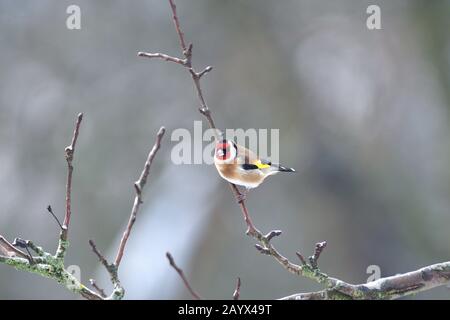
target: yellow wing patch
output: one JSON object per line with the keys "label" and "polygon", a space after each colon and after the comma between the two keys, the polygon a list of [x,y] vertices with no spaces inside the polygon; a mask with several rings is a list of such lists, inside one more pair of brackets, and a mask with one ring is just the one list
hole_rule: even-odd
{"label": "yellow wing patch", "polygon": [[260,169],[269,168],[270,166],[271,165],[261,163],[261,160],[257,160],[254,164]]}

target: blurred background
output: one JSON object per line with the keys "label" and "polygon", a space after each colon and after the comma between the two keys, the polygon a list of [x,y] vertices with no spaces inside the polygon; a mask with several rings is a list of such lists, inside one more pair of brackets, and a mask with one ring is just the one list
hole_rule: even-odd
{"label": "blurred background", "polygon": [[[310,256],[316,242],[325,240],[329,243],[318,264],[324,272],[351,283],[367,282],[370,266],[378,266],[383,277],[450,259],[450,116],[450,1],[413,1],[294,0],[272,1],[245,0],[178,0],[178,12],[188,41],[194,42],[194,63],[199,69],[212,64],[215,69],[203,79],[205,95],[219,128],[280,128],[280,161],[297,169],[297,175],[276,175],[249,194],[247,204],[256,226],[264,232],[280,228],[284,233],[273,242],[284,255],[296,262],[295,250]],[[59,228],[45,210],[50,203],[58,216],[63,218],[66,168],[63,149],[69,144],[77,113],[85,113],[74,162],[73,209],[67,265],[79,265],[83,283],[94,276],[100,286],[110,290],[108,276],[88,247],[88,239],[94,239],[101,250],[112,260],[129,216],[134,195],[133,182],[138,178],[159,126],[164,125],[168,131],[153,166],[144,197],[144,202],[119,271],[128,299],[162,299],[191,298],[175,272],[169,267],[164,253],[170,250],[196,290],[206,299],[231,299],[237,276],[242,278],[242,299],[271,299],[321,288],[311,281],[289,274],[273,259],[256,252],[253,239],[246,236],[244,221],[227,185],[211,165],[176,165],[171,162],[171,131],[183,127],[192,132],[194,120],[201,120],[194,88],[188,73],[178,65],[136,57],[138,50],[181,55],[167,0],[111,1],[0,0],[0,234],[12,241],[17,236],[33,240],[51,252],[55,251]],[[0,299],[70,299],[79,298],[53,282],[0,264]],[[381,7],[382,30],[368,30],[366,8],[372,3]],[[73,3],[81,7],[81,30],[66,29],[67,7]],[[411,297],[415,299],[449,299],[450,288],[442,287]]]}

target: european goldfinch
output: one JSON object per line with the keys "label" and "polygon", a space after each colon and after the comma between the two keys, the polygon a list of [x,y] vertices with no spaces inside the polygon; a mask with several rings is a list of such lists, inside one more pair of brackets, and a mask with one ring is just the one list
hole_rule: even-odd
{"label": "european goldfinch", "polygon": [[295,170],[291,168],[287,168],[278,164],[274,164],[267,160],[259,159],[257,155],[251,151],[237,144],[230,140],[222,140],[216,144],[214,160],[215,165],[221,177],[233,184],[245,187],[247,190],[249,189],[258,187],[268,176],[273,175],[279,172],[295,172]]}

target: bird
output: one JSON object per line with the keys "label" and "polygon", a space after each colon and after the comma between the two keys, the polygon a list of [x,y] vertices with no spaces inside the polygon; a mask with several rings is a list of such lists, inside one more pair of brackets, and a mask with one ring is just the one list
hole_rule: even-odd
{"label": "bird", "polygon": [[248,191],[259,186],[266,178],[279,172],[294,172],[296,171],[292,168],[285,167],[279,164],[275,164],[266,159],[261,159],[252,151],[242,146],[238,145],[233,140],[221,140],[216,143],[214,159],[215,166],[220,176],[227,181],[231,183],[245,188],[245,193],[240,195],[238,201],[240,202],[244,200]]}

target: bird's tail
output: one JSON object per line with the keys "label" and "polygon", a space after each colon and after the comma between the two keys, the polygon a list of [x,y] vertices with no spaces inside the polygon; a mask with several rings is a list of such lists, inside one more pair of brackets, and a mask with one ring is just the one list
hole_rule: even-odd
{"label": "bird's tail", "polygon": [[295,169],[282,166],[283,165],[276,164],[278,165],[272,165],[278,170],[276,171],[283,172],[295,172]]}

